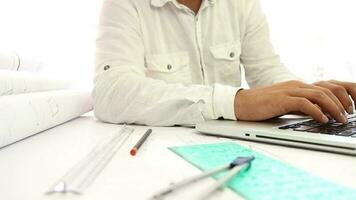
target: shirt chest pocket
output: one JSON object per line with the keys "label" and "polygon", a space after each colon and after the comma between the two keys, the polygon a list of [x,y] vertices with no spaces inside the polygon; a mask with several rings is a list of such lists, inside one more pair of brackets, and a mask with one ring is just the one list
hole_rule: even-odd
{"label": "shirt chest pocket", "polygon": [[158,54],[146,56],[146,76],[151,78],[158,79],[162,80],[168,83],[190,83],[191,81],[190,71],[189,64],[189,56],[187,52],[178,52],[176,53]]}
{"label": "shirt chest pocket", "polygon": [[240,42],[230,42],[232,43],[227,43],[211,46],[208,51],[209,51],[207,60],[209,60],[208,64],[210,69],[214,72],[215,76],[215,80],[224,83],[232,85],[239,85],[241,81],[240,63],[241,47]]}

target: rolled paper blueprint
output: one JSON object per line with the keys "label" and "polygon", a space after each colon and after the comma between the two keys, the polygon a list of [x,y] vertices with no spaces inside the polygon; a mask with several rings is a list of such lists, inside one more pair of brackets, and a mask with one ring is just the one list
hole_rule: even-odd
{"label": "rolled paper blueprint", "polygon": [[54,90],[59,90],[68,89],[71,85],[69,80],[60,80],[56,78],[41,73],[27,72],[21,72],[5,70],[0,70],[0,96],[17,94],[24,93],[38,92]]}
{"label": "rolled paper blueprint", "polygon": [[37,72],[41,70],[43,66],[42,62],[38,61],[37,59],[30,56],[26,56],[20,53],[9,51],[11,52],[0,52],[0,69],[11,70],[16,71],[20,71]]}
{"label": "rolled paper blueprint", "polygon": [[30,136],[71,120],[91,110],[93,105],[91,96],[89,92],[69,90],[58,90],[60,91],[40,92],[6,96],[0,97],[0,147],[2,147],[23,139]]}

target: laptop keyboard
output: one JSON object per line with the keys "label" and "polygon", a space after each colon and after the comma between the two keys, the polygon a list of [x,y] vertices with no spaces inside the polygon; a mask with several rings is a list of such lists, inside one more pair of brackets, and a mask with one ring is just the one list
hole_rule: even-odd
{"label": "laptop keyboard", "polygon": [[291,129],[295,131],[305,132],[316,133],[331,135],[334,135],[348,137],[355,137],[356,139],[356,115],[349,115],[348,118],[348,123],[346,124],[339,123],[334,120],[330,120],[327,124],[323,124],[318,122],[314,120],[310,120],[297,123],[293,124],[291,124],[279,127],[279,129],[288,130],[286,129]]}

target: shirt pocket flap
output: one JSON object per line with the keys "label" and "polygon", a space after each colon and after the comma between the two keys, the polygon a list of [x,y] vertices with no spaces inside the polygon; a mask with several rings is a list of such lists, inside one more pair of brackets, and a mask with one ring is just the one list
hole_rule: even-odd
{"label": "shirt pocket flap", "polygon": [[153,71],[166,73],[170,73],[175,72],[189,65],[189,57],[187,52],[179,52],[179,53],[159,54],[148,56],[146,58],[147,66],[148,70]]}
{"label": "shirt pocket flap", "polygon": [[221,59],[233,61],[240,57],[241,51],[240,44],[237,42],[233,42],[235,43],[228,43],[214,46],[210,47],[210,50],[212,54],[215,59]]}

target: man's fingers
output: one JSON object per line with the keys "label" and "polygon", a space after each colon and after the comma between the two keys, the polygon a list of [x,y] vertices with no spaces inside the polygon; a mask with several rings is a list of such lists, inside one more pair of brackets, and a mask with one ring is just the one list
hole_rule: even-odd
{"label": "man's fingers", "polygon": [[339,106],[327,95],[321,90],[310,89],[302,88],[298,88],[289,92],[289,94],[293,97],[305,98],[311,102],[317,104],[323,110],[330,114],[333,118],[342,123],[347,123],[347,119],[344,114],[342,110],[340,110]]}
{"label": "man's fingers", "polygon": [[341,101],[341,102],[345,110],[350,114],[354,113],[353,112],[353,104],[348,92],[348,91],[344,86],[330,82],[321,82],[314,84],[328,89]]}
{"label": "man's fingers", "polygon": [[312,118],[321,123],[327,123],[329,120],[325,114],[315,105],[312,102],[305,98],[299,97],[289,97],[286,102],[286,105],[285,105],[289,112],[301,112],[312,117]]}
{"label": "man's fingers", "polygon": [[323,92],[329,96],[339,107],[342,112],[344,112],[346,111],[351,114],[349,111],[350,106],[352,106],[352,101],[349,96],[346,90],[341,86],[336,85],[332,83],[326,82],[320,82],[310,86],[313,87],[315,89],[323,90]]}
{"label": "man's fingers", "polygon": [[356,83],[346,82],[344,82],[332,80],[333,81],[329,81],[329,82],[343,87],[347,90],[348,94],[352,97],[353,101],[356,102]]}

